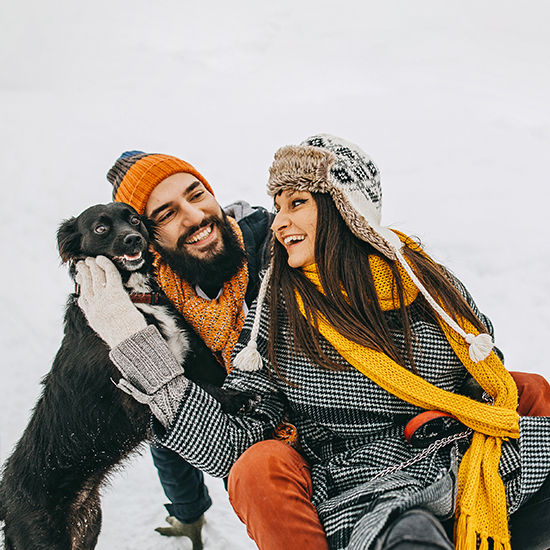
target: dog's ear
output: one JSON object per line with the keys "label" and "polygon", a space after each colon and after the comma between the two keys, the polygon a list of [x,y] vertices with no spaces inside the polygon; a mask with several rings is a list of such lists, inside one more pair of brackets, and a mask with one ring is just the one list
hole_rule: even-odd
{"label": "dog's ear", "polygon": [[140,217],[142,222],[147,230],[151,243],[152,244],[158,240],[158,228],[157,223],[143,214]]}
{"label": "dog's ear", "polygon": [[81,235],[78,229],[78,222],[77,218],[72,217],[61,224],[58,230],[57,235],[58,249],[62,262],[65,263],[72,259],[78,258],[81,253]]}

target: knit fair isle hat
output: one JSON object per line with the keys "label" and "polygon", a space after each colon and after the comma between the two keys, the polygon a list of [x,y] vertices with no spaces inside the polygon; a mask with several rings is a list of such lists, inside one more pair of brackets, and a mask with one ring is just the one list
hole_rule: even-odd
{"label": "knit fair isle hat", "polygon": [[150,195],[157,185],[170,176],[182,172],[194,175],[213,196],[215,194],[206,179],[190,164],[173,156],[161,154],[149,154],[139,151],[127,151],[121,155],[107,174],[107,179],[113,186],[113,201],[126,203],[133,207],[139,214],[143,214]]}
{"label": "knit fair isle hat", "polygon": [[[354,235],[370,244],[388,258],[399,262],[416,286],[439,316],[470,345],[469,350],[470,358],[475,362],[485,359],[494,346],[489,334],[469,335],[457,324],[428,292],[401,253],[404,244],[395,232],[380,225],[382,196],[379,171],[373,160],[357,146],[342,139],[328,134],[318,134],[307,139],[297,146],[291,145],[280,148],[275,154],[267,186],[268,192],[272,197],[287,189],[330,194],[338,211]],[[258,296],[255,316],[249,343],[235,358],[234,366],[242,370],[257,370],[262,367],[261,358],[256,349],[256,338],[259,330],[260,310],[268,288],[271,271],[271,265],[265,274]]]}
{"label": "knit fair isle hat", "polygon": [[395,249],[400,250],[402,246],[401,240],[394,232],[380,225],[381,219],[382,194],[380,182],[380,173],[374,161],[357,146],[339,138],[324,133],[309,138],[297,146],[290,145],[280,148],[275,154],[267,186],[268,194],[272,197],[288,189],[330,194],[342,217],[352,232],[359,238],[369,243],[386,256],[395,260]]}

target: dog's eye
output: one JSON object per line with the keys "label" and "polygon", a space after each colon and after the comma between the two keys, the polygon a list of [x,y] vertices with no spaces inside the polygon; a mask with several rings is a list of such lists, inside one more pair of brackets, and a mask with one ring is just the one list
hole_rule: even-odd
{"label": "dog's eye", "polygon": [[106,226],[102,225],[99,225],[94,228],[94,232],[98,234],[102,234],[106,232],[107,230]]}
{"label": "dog's eye", "polygon": [[132,216],[130,220],[130,223],[133,225],[139,225],[140,223],[140,218],[137,216]]}

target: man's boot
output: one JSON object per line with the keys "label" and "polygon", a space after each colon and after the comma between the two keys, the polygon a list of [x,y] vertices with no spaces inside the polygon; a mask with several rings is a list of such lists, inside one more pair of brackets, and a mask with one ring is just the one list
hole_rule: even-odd
{"label": "man's boot", "polygon": [[168,516],[166,520],[172,527],[159,527],[154,530],[165,536],[185,536],[191,539],[193,546],[193,550],[202,550],[203,546],[201,533],[205,520],[203,515],[193,523],[189,524],[185,524],[181,522],[176,518],[172,516]]}

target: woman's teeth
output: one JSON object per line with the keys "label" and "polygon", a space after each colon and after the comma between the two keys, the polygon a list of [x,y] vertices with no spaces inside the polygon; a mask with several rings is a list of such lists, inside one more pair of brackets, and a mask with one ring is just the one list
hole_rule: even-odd
{"label": "woman's teeth", "polygon": [[286,247],[287,246],[288,246],[294,243],[294,242],[301,241],[305,239],[305,235],[293,235],[286,237],[283,241]]}
{"label": "woman's teeth", "polygon": [[212,230],[212,225],[210,225],[202,231],[186,241],[185,240],[186,244],[192,244],[204,239],[211,234]]}

